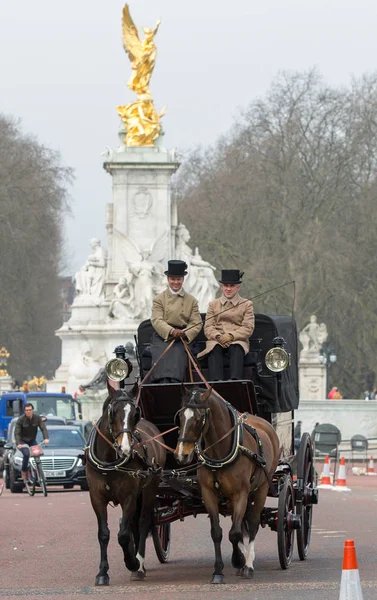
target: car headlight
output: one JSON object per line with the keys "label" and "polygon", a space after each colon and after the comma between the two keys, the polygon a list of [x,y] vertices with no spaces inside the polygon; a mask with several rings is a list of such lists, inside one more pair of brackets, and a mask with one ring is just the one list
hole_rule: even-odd
{"label": "car headlight", "polygon": [[289,356],[285,349],[281,347],[274,347],[267,352],[265,356],[265,362],[268,369],[273,372],[280,372],[287,368],[289,364]]}
{"label": "car headlight", "polygon": [[83,466],[83,463],[81,458],[78,458],[77,463],[76,467],[77,466],[78,467]]}

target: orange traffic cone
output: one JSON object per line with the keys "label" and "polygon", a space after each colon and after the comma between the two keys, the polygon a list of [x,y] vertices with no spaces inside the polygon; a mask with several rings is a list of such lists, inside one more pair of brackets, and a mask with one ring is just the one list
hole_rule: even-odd
{"label": "orange traffic cone", "polygon": [[356,555],[355,545],[353,540],[346,540],[344,544],[344,554],[342,570],[341,582],[339,600],[363,600],[363,597],[360,580]]}
{"label": "orange traffic cone", "polygon": [[346,480],[346,474],[345,459],[343,456],[340,460],[340,462],[338,474],[338,478],[337,478],[335,487],[333,489],[336,491],[351,491],[351,489],[347,487]]}
{"label": "orange traffic cone", "polygon": [[333,485],[331,484],[330,471],[330,459],[328,455],[327,455],[324,462],[324,466],[321,479],[321,484],[317,486],[318,488],[327,489],[333,489]]}
{"label": "orange traffic cone", "polygon": [[369,463],[366,475],[376,476],[377,474],[374,469],[374,461],[373,456],[371,456],[369,462]]}

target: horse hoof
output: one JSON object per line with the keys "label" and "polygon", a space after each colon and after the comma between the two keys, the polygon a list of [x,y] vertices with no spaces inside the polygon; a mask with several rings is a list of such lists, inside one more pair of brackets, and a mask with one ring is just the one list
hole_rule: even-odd
{"label": "horse hoof", "polygon": [[141,581],[145,579],[145,575],[146,577],[145,571],[135,571],[131,573],[131,580],[134,581]]}
{"label": "horse hoof", "polygon": [[244,578],[248,579],[252,579],[254,576],[254,571],[252,568],[244,567],[241,572],[241,576]]}
{"label": "horse hoof", "polygon": [[109,584],[109,576],[107,575],[98,575],[97,577],[96,575],[95,584],[97,586],[108,586]]}
{"label": "horse hoof", "polygon": [[224,584],[224,575],[220,574],[214,574],[212,578],[211,584]]}

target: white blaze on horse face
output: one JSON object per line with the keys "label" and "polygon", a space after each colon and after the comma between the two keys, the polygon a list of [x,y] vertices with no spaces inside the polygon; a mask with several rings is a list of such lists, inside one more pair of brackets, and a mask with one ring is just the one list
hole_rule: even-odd
{"label": "white blaze on horse face", "polygon": [[[129,439],[129,435],[127,433],[123,433],[122,437],[121,448],[122,451],[125,456],[129,455],[131,451],[131,448]],[[125,429],[129,429],[129,426],[128,422],[131,410],[131,408],[130,404],[126,404],[125,406],[124,413],[124,417],[123,428]]]}
{"label": "white blaze on horse face", "polygon": [[[194,411],[190,408],[186,408],[183,414],[185,418],[185,422],[184,425],[183,430],[180,435],[180,437],[184,438],[189,425],[190,420],[192,419],[194,415]],[[183,458],[183,450],[184,442],[180,442],[178,446],[178,457],[179,459]]]}

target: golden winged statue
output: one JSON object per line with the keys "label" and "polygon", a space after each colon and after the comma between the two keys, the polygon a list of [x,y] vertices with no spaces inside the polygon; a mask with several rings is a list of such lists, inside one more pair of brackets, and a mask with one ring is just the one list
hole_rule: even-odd
{"label": "golden winged statue", "polygon": [[161,131],[160,118],[165,114],[165,108],[158,114],[154,108],[152,96],[149,87],[149,83],[155,64],[157,52],[154,39],[160,24],[159,19],[154,29],[144,28],[145,39],[141,41],[136,27],[131,17],[128,4],[124,5],[123,11],[122,28],[123,46],[131,62],[132,74],[127,86],[138,95],[138,100],[123,106],[117,106],[117,112],[125,124],[127,133],[124,142],[128,146],[153,146]]}

